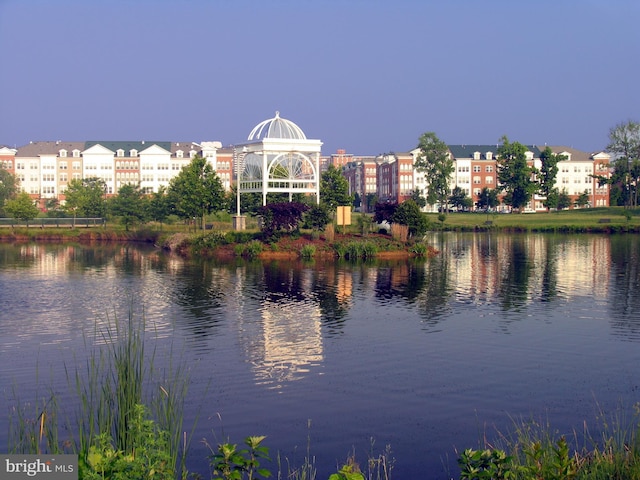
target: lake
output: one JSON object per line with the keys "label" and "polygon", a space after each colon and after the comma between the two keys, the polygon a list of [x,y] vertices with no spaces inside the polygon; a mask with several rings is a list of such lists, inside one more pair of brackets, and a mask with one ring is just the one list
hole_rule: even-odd
{"label": "lake", "polygon": [[[301,464],[308,448],[316,460],[319,480],[327,478],[352,452],[363,466],[369,453],[380,454],[389,444],[394,460],[393,479],[456,477],[456,453],[510,429],[517,418],[536,418],[562,433],[582,430],[584,420],[595,429],[598,411],[629,410],[638,400],[640,349],[640,236],[445,233],[429,235],[427,241],[441,252],[434,259],[359,262],[245,261],[186,260],[146,245],[104,244],[96,246],[48,244],[0,244],[0,405],[4,411],[55,393],[70,416],[75,400],[64,371],[82,367],[88,351],[115,317],[145,319],[148,343],[156,349],[156,365],[183,362],[188,370],[189,387],[184,421],[187,428],[197,419],[187,467],[208,477],[205,440],[213,446],[225,438],[239,444],[246,435],[268,435],[265,444],[295,466]],[[8,412],[0,420],[0,451],[8,451]]]}

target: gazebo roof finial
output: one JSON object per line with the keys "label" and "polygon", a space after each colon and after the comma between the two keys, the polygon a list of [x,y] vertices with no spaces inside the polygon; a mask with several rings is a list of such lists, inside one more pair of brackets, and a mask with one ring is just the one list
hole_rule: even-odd
{"label": "gazebo roof finial", "polygon": [[280,117],[280,111],[275,111],[275,117],[264,121],[254,127],[248,137],[248,141],[253,141],[262,140],[268,138],[306,140],[306,136],[302,130],[293,122],[284,118]]}

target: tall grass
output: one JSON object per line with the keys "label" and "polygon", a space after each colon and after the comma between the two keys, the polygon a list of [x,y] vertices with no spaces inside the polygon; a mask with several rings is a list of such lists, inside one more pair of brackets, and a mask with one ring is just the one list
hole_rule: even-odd
{"label": "tall grass", "polygon": [[[84,338],[87,355],[83,361],[70,368],[65,361],[65,372],[69,389],[77,395],[77,408],[64,426],[66,438],[61,443],[59,434],[62,430],[58,422],[59,408],[57,396],[53,393],[33,403],[21,404],[14,390],[17,405],[9,413],[9,443],[11,452],[31,454],[73,452],[78,454],[80,467],[88,476],[104,474],[107,462],[114,473],[147,468],[145,462],[154,460],[163,464],[164,478],[178,476],[184,478],[187,473],[185,461],[190,438],[183,430],[183,410],[189,379],[184,364],[175,361],[172,347],[168,366],[160,371],[155,364],[156,348],[147,351],[145,338],[146,324],[144,315],[136,316],[130,306],[128,318],[122,322],[116,317],[108,320],[106,328],[100,332],[96,326],[92,335]],[[40,385],[37,372],[35,385]]]}
{"label": "tall grass", "polygon": [[484,450],[465,450],[460,456],[458,461],[461,466],[461,478],[486,478],[524,480],[563,480],[567,479],[586,480],[640,480],[640,404],[633,407],[634,412],[631,416],[628,409],[619,407],[608,413],[599,410],[593,434],[585,421],[582,430],[562,433],[554,429],[548,422],[531,419],[526,420],[520,419],[514,420],[513,428],[508,433],[499,433],[496,442],[485,441]]}

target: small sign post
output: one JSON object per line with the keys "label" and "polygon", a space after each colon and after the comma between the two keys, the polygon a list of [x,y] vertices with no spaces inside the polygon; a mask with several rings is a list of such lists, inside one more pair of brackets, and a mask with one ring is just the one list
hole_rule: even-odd
{"label": "small sign post", "polygon": [[337,206],[337,224],[342,227],[342,233],[345,234],[345,225],[351,225],[351,206]]}

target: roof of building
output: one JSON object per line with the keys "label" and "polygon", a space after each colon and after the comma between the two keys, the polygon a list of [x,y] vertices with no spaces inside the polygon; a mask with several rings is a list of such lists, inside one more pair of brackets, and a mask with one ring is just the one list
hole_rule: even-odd
{"label": "roof of building", "polygon": [[61,150],[65,150],[69,152],[76,150],[82,151],[84,148],[85,142],[53,141],[36,141],[17,148],[16,157],[37,157],[41,155],[56,154]]}
{"label": "roof of building", "polygon": [[84,146],[84,150],[88,149],[98,144],[114,152],[120,150],[124,150],[124,156],[128,157],[131,150],[135,150],[140,152],[154,145],[158,146],[169,152],[171,151],[171,142],[161,141],[146,141],[87,141]]}
{"label": "roof of building", "polygon": [[[554,154],[557,154],[567,152],[570,156],[569,161],[593,161],[593,157],[594,153],[585,152],[571,147],[565,146],[548,146]],[[599,151],[595,154],[600,153]]]}
{"label": "roof of building", "polygon": [[[500,146],[499,144],[485,145],[463,145],[447,145],[454,158],[458,159],[465,158],[473,158],[475,152],[480,152],[480,159],[486,159],[486,153],[491,152],[495,157]],[[533,153],[536,158],[540,156],[541,150],[535,145],[525,145],[529,151]]]}

